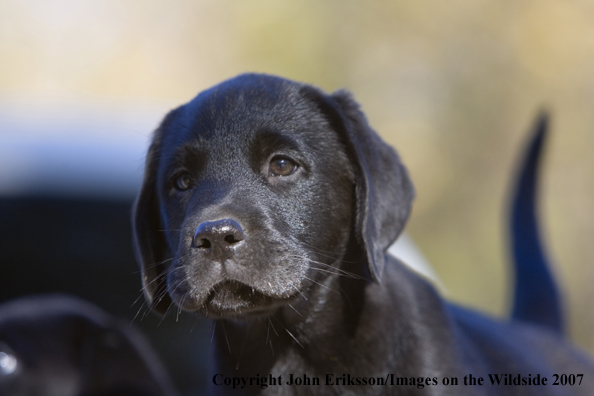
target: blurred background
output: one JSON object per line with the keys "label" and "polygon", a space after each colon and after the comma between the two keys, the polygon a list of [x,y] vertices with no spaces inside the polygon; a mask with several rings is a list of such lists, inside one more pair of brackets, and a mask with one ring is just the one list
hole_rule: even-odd
{"label": "blurred background", "polygon": [[74,293],[141,327],[153,341],[183,393],[203,388],[205,359],[191,352],[208,344],[211,330],[203,320],[186,315],[161,320],[150,315],[133,319],[140,308],[140,278],[131,252],[130,205],[141,182],[145,152],[151,133],[168,110],[193,98],[200,91],[244,71],[272,73],[319,86],[328,91],[345,87],[354,93],[374,128],[398,150],[409,169],[418,192],[408,232],[434,267],[452,300],[499,315],[508,315],[511,285],[506,225],[510,186],[518,158],[537,112],[544,107],[552,114],[552,134],[547,146],[540,193],[540,222],[555,271],[563,287],[572,336],[576,343],[594,353],[594,287],[594,207],[594,1],[580,0],[391,1],[315,0],[191,1],[140,0],[118,1],[2,0],[0,8],[0,302],[24,294],[60,291]]}

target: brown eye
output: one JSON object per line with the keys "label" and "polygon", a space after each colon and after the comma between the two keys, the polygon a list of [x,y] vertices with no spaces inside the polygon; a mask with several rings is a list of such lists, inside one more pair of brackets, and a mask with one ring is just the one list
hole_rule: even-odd
{"label": "brown eye", "polygon": [[174,182],[174,188],[180,191],[184,191],[190,188],[191,184],[191,180],[192,181],[190,176],[187,172],[183,172],[175,177]]}
{"label": "brown eye", "polygon": [[294,173],[298,169],[298,165],[290,159],[286,157],[277,156],[272,159],[269,167],[271,176],[288,176]]}

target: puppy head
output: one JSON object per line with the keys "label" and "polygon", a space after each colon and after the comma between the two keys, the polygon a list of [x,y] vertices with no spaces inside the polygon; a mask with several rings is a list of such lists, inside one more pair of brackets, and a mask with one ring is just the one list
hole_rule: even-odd
{"label": "puppy head", "polygon": [[409,214],[413,193],[412,185],[394,150],[383,142],[368,125],[357,105],[345,91],[327,95],[310,86],[266,75],[246,74],[227,81],[198,95],[195,99],[169,113],[154,135],[147,157],[144,182],[134,207],[133,221],[135,250],[141,268],[145,296],[153,309],[164,314],[173,300],[182,309],[216,317],[256,316],[269,313],[303,295],[323,277],[332,275],[343,258],[349,239],[353,235],[363,253],[370,278],[379,281],[383,268],[384,252],[400,233]]}

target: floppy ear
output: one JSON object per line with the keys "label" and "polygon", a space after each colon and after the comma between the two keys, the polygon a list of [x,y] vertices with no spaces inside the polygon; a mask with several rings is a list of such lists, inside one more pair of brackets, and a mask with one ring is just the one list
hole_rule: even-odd
{"label": "floppy ear", "polygon": [[380,137],[368,124],[365,116],[349,92],[341,90],[328,96],[308,86],[305,90],[307,96],[316,98],[320,108],[329,118],[334,127],[342,134],[350,157],[356,167],[356,209],[355,230],[356,236],[364,251],[370,275],[374,281],[379,282],[384,268],[385,252],[401,233],[409,216],[415,192],[407,171],[395,150],[383,141]]}
{"label": "floppy ear", "polygon": [[159,231],[163,229],[160,219],[158,197],[156,187],[156,180],[159,161],[160,137],[162,128],[166,124],[167,118],[155,133],[147,154],[143,184],[140,192],[133,206],[132,222],[133,226],[133,244],[136,258],[141,270],[142,283],[144,295],[149,307],[163,316],[172,302],[167,292],[166,279],[166,258],[167,246],[164,233]]}

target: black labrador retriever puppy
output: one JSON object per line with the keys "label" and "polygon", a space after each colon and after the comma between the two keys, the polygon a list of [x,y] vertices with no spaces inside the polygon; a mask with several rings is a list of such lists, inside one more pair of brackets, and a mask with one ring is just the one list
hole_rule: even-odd
{"label": "black labrador retriever puppy", "polygon": [[5,396],[176,396],[175,392],[165,371],[148,343],[143,336],[128,325],[122,323],[88,302],[71,296],[50,295],[19,298],[0,305],[0,395]]}
{"label": "black labrador retriever puppy", "polygon": [[213,394],[289,394],[506,395],[590,395],[594,391],[593,366],[587,359],[567,345],[555,330],[534,324],[501,323],[444,302],[433,287],[385,252],[400,234],[409,215],[414,194],[412,183],[396,152],[371,129],[357,103],[343,90],[329,96],[315,87],[268,75],[244,74],[200,93],[194,100],[170,112],[155,133],[147,156],[144,183],[133,210],[134,240],[148,306],[163,315],[171,308],[199,313],[215,320],[214,354],[210,379]]}

